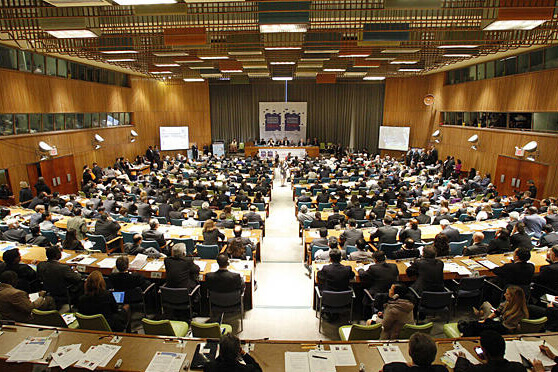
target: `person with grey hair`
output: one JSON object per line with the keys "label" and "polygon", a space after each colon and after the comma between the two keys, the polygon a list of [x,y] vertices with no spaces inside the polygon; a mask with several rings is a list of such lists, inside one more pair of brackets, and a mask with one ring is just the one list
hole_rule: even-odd
{"label": "person with grey hair", "polygon": [[518,212],[517,211],[513,211],[509,213],[509,221],[506,227],[509,231],[511,233],[514,229],[515,225],[519,222],[519,218],[520,216]]}
{"label": "person with grey hair", "polygon": [[306,190],[304,189],[301,190],[301,195],[299,196],[297,200],[299,203],[302,202],[311,202],[311,197],[308,195]]}
{"label": "person with grey hair", "polygon": [[44,205],[42,204],[38,204],[40,205],[35,206],[35,212],[37,213],[32,214],[29,220],[29,226],[36,225],[34,224],[39,224],[43,219],[43,214],[44,214],[46,210]]}
{"label": "person with grey hair", "polygon": [[62,215],[67,216],[73,216],[73,212],[72,212],[74,207],[73,203],[69,202],[66,202],[64,208],[60,209],[59,213]]}
{"label": "person with grey hair", "polygon": [[202,208],[198,211],[197,216],[197,220],[202,222],[217,217],[217,215],[214,211],[210,209],[209,203],[205,201],[205,202],[202,203]]}
{"label": "person with grey hair", "polygon": [[440,225],[442,229],[440,233],[444,235],[448,238],[449,242],[456,242],[460,240],[460,234],[458,229],[451,227],[450,223],[447,219],[443,219],[440,221]]}
{"label": "person with grey hair", "polygon": [[162,232],[158,230],[159,226],[159,224],[158,220],[153,218],[153,219],[149,220],[149,229],[143,231],[142,233],[142,237],[144,240],[155,241],[158,243],[160,249],[162,249],[166,244],[165,238],[163,232]]}
{"label": "person with grey hair", "polygon": [[192,227],[200,227],[200,221],[196,220],[195,218],[195,214],[196,214],[194,210],[189,210],[187,213],[188,218],[182,221],[182,227],[187,227],[185,228]]}
{"label": "person with grey hair", "polygon": [[110,192],[107,196],[106,200],[104,200],[102,201],[102,205],[105,209],[107,213],[111,213],[114,212],[114,209],[116,205],[116,201],[114,199],[114,195],[111,193]]}
{"label": "person with grey hair", "polygon": [[4,231],[2,235],[3,240],[12,241],[18,242],[24,244],[26,237],[26,232],[19,226],[19,222],[15,218],[7,219],[8,230]]}
{"label": "person with grey hair", "polygon": [[301,225],[304,225],[304,221],[312,221],[315,219],[314,218],[311,213],[308,212],[308,208],[306,205],[302,205],[299,209],[299,211],[297,217],[298,220]]}
{"label": "person with grey hair", "polygon": [[152,247],[143,247],[141,244],[143,239],[141,234],[137,233],[132,237],[132,243],[128,243],[124,244],[124,250],[127,254],[132,255],[142,254],[146,255],[151,258],[163,258],[167,256],[156,249]]}
{"label": "person with grey hair", "polygon": [[186,247],[183,243],[176,243],[172,248],[172,256],[164,259],[166,274],[166,286],[172,288],[187,288],[190,290],[194,289],[199,283],[198,278],[200,269],[194,262],[192,256],[187,256]]}

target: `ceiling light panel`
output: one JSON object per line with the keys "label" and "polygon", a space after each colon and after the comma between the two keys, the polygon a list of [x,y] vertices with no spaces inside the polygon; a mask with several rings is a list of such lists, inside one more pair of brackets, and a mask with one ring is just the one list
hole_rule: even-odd
{"label": "ceiling light panel", "polygon": [[168,4],[172,4],[176,3],[176,0],[112,0],[115,2],[120,5],[151,5]]}
{"label": "ceiling light panel", "polygon": [[99,36],[90,30],[86,29],[81,29],[79,30],[44,30],[49,34],[55,37],[60,39],[87,38],[95,38]]}
{"label": "ceiling light panel", "polygon": [[420,51],[420,49],[404,48],[392,48],[388,49],[385,49],[381,51],[381,53],[390,54],[407,54],[416,53]]}

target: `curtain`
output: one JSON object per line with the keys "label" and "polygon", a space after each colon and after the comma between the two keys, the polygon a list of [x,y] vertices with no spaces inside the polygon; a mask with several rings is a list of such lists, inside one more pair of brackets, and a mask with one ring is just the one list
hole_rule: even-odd
{"label": "curtain", "polygon": [[[288,102],[308,102],[307,137],[316,138],[321,142],[340,143],[345,146],[351,145],[351,128],[353,128],[353,148],[358,149],[366,148],[373,152],[377,152],[379,126],[382,122],[383,112],[384,84],[355,83],[317,84],[313,82],[289,81],[287,90]],[[259,102],[285,101],[285,84],[281,82],[256,82],[249,85],[228,85],[215,83],[210,85],[210,100],[212,135],[213,139],[229,141],[235,138],[240,141],[249,141],[259,138],[258,116]]]}

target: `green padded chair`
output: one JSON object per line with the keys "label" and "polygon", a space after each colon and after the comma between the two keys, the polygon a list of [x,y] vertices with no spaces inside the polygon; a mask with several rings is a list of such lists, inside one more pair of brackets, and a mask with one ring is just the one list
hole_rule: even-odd
{"label": "green padded chair", "polygon": [[77,313],[75,315],[77,319],[80,329],[92,330],[99,331],[112,332],[112,330],[105,318],[103,314],[98,314],[89,316]]}
{"label": "green padded chair", "polygon": [[406,324],[404,326],[400,332],[398,338],[401,339],[409,339],[414,333],[418,332],[428,334],[430,334],[433,327],[433,322],[429,322],[422,325]]}
{"label": "green padded chair", "polygon": [[352,325],[348,325],[339,327],[339,334],[342,341],[357,340],[378,340],[380,337],[382,326],[379,322],[378,324],[369,325],[360,325],[356,324]]}
{"label": "green padded chair", "polygon": [[519,333],[539,333],[544,332],[544,328],[548,319],[546,316],[536,319],[522,319],[520,323]]}
{"label": "green padded chair", "polygon": [[188,332],[188,323],[182,321],[160,320],[159,321],[142,318],[142,324],[144,329],[144,333],[147,335],[173,336],[180,337],[185,337]]}
{"label": "green padded chair", "polygon": [[44,311],[36,309],[32,309],[33,318],[32,323],[38,325],[53,327],[62,328],[67,328],[74,329],[78,328],[78,324],[77,320],[67,325],[62,316],[57,310]]}
{"label": "green padded chair", "polygon": [[458,323],[445,323],[443,327],[443,331],[446,338],[457,338],[461,337],[461,333],[458,328]]}
{"label": "green padded chair", "polygon": [[232,333],[232,326],[227,324],[211,323],[201,323],[193,321],[192,320],[191,325],[192,337],[201,338],[210,338],[219,339],[223,335],[227,334]]}

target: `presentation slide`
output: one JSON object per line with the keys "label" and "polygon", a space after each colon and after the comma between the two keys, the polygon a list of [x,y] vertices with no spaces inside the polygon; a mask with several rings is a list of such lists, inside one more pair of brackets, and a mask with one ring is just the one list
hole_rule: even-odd
{"label": "presentation slide", "polygon": [[401,127],[385,126],[381,126],[379,133],[379,149],[392,150],[407,151],[409,146],[410,131],[410,127]]}
{"label": "presentation slide", "polygon": [[189,148],[189,135],[187,126],[178,126],[176,127],[160,127],[160,147],[162,151],[177,150],[183,150]]}
{"label": "presentation slide", "polygon": [[219,157],[223,157],[225,154],[225,148],[224,143],[220,142],[216,143],[213,143],[212,146],[212,152],[214,156]]}

